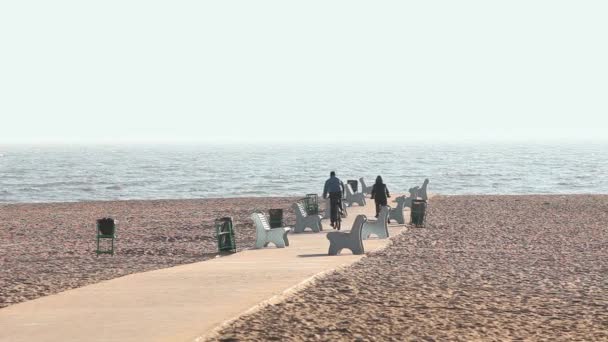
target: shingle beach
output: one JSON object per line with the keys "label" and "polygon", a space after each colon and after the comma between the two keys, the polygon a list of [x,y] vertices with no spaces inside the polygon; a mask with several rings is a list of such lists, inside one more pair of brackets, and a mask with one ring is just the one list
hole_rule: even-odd
{"label": "shingle beach", "polygon": [[412,228],[394,239],[392,245],[381,252],[372,254],[350,267],[330,274],[281,303],[268,306],[229,325],[213,340],[226,341],[259,341],[264,340],[289,341],[400,341],[413,340],[436,341],[459,340],[608,340],[608,196],[567,195],[563,196],[472,196],[438,197],[431,201],[426,228]]}
{"label": "shingle beach", "polygon": [[[213,225],[215,219],[224,216],[232,216],[234,220],[238,249],[252,248],[255,240],[255,232],[250,215],[254,210],[266,211],[270,208],[284,208],[284,221],[291,222],[294,218],[291,210],[287,210],[295,198],[246,198],[187,200],[123,201],[0,205],[0,308],[66,290],[130,274],[206,260],[217,256],[217,242]],[[103,255],[96,258],[95,221],[103,217],[112,217],[118,220],[116,251],[115,256]]]}

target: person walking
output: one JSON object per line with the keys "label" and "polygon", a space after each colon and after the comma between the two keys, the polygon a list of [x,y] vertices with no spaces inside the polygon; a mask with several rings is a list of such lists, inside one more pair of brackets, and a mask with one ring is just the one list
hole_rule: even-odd
{"label": "person walking", "polygon": [[390,194],[386,184],[383,183],[382,176],[378,175],[375,183],[372,188],[371,195],[371,199],[375,200],[376,209],[376,213],[375,217],[377,218],[379,214],[381,206],[387,206],[387,200],[390,196]]}
{"label": "person walking", "polygon": [[344,184],[340,179],[336,177],[335,171],[330,171],[330,178],[326,180],[324,187],[323,194],[323,198],[326,199],[329,193],[330,205],[330,216],[331,226],[335,228],[335,225],[338,219],[338,215],[340,215],[339,210],[341,206],[341,201],[344,189]]}

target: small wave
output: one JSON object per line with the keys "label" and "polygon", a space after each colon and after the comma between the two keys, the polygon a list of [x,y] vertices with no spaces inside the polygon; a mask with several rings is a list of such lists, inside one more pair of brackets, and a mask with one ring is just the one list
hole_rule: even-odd
{"label": "small wave", "polygon": [[75,181],[59,181],[55,182],[51,182],[36,184],[32,184],[29,186],[34,187],[38,187],[45,188],[59,186],[80,186],[87,185],[91,184],[89,182]]}
{"label": "small wave", "polygon": [[114,185],[106,187],[106,189],[111,190],[122,190],[123,188],[119,185]]}
{"label": "small wave", "polygon": [[85,192],[94,192],[95,190],[95,189],[90,187],[86,187],[85,188],[81,188],[77,189]]}
{"label": "small wave", "polygon": [[23,188],[19,188],[18,191],[29,192],[38,192],[43,191],[39,188],[35,187],[27,187]]}

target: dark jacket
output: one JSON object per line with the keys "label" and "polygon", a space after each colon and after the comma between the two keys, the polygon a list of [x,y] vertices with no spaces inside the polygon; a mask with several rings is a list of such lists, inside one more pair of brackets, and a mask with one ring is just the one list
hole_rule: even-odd
{"label": "dark jacket", "polygon": [[342,193],[344,188],[342,181],[338,178],[334,176],[331,176],[325,183],[323,193],[323,198],[326,198],[328,193],[337,192],[338,192]]}
{"label": "dark jacket", "polygon": [[375,183],[373,186],[371,193],[371,198],[376,200],[377,201],[386,201],[389,196],[390,198],[390,194],[388,189],[385,184],[379,184]]}

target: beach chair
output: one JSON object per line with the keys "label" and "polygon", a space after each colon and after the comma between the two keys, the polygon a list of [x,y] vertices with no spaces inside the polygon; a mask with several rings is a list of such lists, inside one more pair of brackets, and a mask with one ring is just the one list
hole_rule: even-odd
{"label": "beach chair", "polygon": [[276,247],[280,248],[284,248],[285,246],[289,246],[289,243],[287,235],[291,228],[287,227],[271,228],[269,223],[266,217],[263,213],[253,213],[251,217],[256,227],[256,239],[255,248],[262,248],[268,246],[268,244],[272,242]]}
{"label": "beach chair", "polygon": [[363,226],[367,220],[366,215],[358,215],[356,218],[350,231],[339,231],[329,232],[326,237],[330,242],[328,254],[331,255],[339,255],[342,249],[346,248],[351,250],[353,254],[357,255],[364,254],[364,248],[361,237],[362,229]]}
{"label": "beach chair", "polygon": [[[116,234],[116,228],[118,221],[111,218],[104,218],[96,220],[96,232],[97,244],[96,255],[99,256],[99,254],[109,254],[114,255],[114,242],[117,237]],[[105,240],[110,240],[110,249],[101,249],[101,241]]]}
{"label": "beach chair", "polygon": [[[329,198],[325,200],[325,209],[322,219],[330,219],[330,212],[331,208],[330,207],[331,203]],[[341,217],[345,219],[348,215],[345,202],[344,200],[341,202],[342,206]]]}
{"label": "beach chair", "polygon": [[422,199],[426,201],[428,200],[427,189],[429,183],[429,179],[428,178],[424,180],[422,187],[419,188],[417,192],[417,197]]}
{"label": "beach chair", "polygon": [[361,184],[361,192],[367,195],[370,195],[372,191],[373,187],[374,186],[367,186],[365,182],[363,177],[362,176],[359,180]]}
{"label": "beach chair", "polygon": [[380,239],[388,238],[389,236],[387,222],[389,214],[390,207],[386,206],[382,206],[379,214],[377,220],[369,220],[363,224],[361,236],[363,240],[367,240],[372,234],[377,236]]}
{"label": "beach chair", "polygon": [[345,199],[349,206],[352,206],[353,203],[356,203],[361,206],[365,206],[366,202],[364,193],[354,193],[349,183],[345,184],[346,192],[346,199]]}
{"label": "beach chair", "polygon": [[394,220],[400,224],[405,224],[404,210],[406,206],[411,208],[413,198],[403,195],[396,198],[395,201],[397,204],[396,208],[391,208],[389,212],[389,220]]}
{"label": "beach chair", "polygon": [[319,232],[322,230],[321,215],[308,215],[306,210],[301,202],[297,202],[292,205],[295,212],[296,218],[296,224],[294,229],[294,233],[302,233],[306,228],[310,228],[314,232]]}

